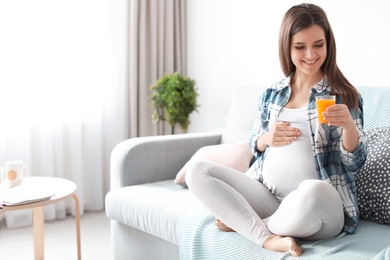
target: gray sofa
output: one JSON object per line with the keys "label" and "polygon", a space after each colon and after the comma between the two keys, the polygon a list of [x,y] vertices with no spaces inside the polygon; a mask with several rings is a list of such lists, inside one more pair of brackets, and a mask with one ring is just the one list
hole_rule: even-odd
{"label": "gray sofa", "polygon": [[[136,138],[123,141],[114,148],[111,157],[111,188],[106,197],[106,215],[111,219],[113,255],[115,260],[126,259],[291,259],[288,254],[274,253],[256,246],[238,234],[218,231],[213,225],[213,218],[196,200],[187,188],[174,183],[174,179],[182,168],[201,147],[248,141],[256,111],[257,99],[261,92],[261,88],[240,88],[233,99],[224,130],[219,132],[196,133]],[[390,259],[390,226],[385,223],[390,223],[389,195],[390,189],[383,191],[383,183],[388,186],[390,179],[389,167],[383,171],[371,172],[374,166],[370,165],[359,174],[360,187],[358,184],[359,201],[365,208],[361,208],[362,220],[355,235],[341,235],[336,239],[314,243],[301,242],[305,252],[301,259]],[[389,149],[378,158],[375,150],[378,144],[390,143],[389,131],[390,119],[386,114],[390,109],[390,88],[364,87],[358,89],[365,101],[364,111],[368,142],[375,137],[368,159],[373,162],[390,160]],[[376,175],[379,186],[369,188],[371,175]],[[387,207],[383,200],[387,201]]]}

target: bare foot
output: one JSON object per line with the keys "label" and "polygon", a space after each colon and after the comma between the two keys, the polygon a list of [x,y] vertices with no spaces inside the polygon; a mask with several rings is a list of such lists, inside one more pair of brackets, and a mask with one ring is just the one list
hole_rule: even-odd
{"label": "bare foot", "polygon": [[216,227],[220,230],[226,232],[235,232],[234,230],[227,226],[219,220],[217,219],[216,218],[215,223]]}
{"label": "bare foot", "polygon": [[263,248],[273,251],[280,252],[288,252],[293,256],[299,256],[303,254],[303,251],[301,247],[297,244],[293,238],[289,237],[285,237],[274,235],[272,235],[272,236],[265,240],[264,245],[263,243]]}

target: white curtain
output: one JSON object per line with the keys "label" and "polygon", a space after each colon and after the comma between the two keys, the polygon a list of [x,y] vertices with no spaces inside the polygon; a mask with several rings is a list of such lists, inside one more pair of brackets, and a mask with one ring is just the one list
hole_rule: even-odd
{"label": "white curtain", "polygon": [[[29,167],[31,176],[52,176],[65,178],[75,182],[82,212],[86,210],[104,210],[104,197],[109,188],[109,157],[113,147],[127,137],[127,115],[125,111],[128,107],[125,93],[112,84],[110,72],[110,0],[16,0],[0,2],[0,165],[9,160],[23,160]],[[72,207],[73,201],[69,201],[45,208],[45,219],[63,218]]]}
{"label": "white curtain", "polygon": [[[165,73],[172,73],[177,71],[186,76],[186,0],[130,0],[129,57],[129,64],[130,130],[130,137],[154,135],[158,134],[157,126],[152,124],[151,117],[151,112],[148,98],[150,94],[149,87],[153,84]],[[166,123],[162,132],[163,134],[171,134],[171,127]]]}
{"label": "white curtain", "polygon": [[[109,189],[109,164],[110,154],[115,145],[130,137],[156,134],[157,127],[152,125],[148,103],[149,86],[165,73],[177,71],[185,74],[185,0],[77,0],[14,0],[0,2],[0,165],[9,160],[23,160],[29,167],[31,176],[50,176],[66,178],[75,182],[82,212],[86,210],[104,210],[104,198]],[[67,213],[72,212],[73,200],[45,207],[45,219],[63,218]]]}

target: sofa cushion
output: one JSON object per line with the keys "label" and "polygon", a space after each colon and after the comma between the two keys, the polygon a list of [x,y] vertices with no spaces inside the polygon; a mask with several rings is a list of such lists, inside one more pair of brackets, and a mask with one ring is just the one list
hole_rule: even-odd
{"label": "sofa cushion", "polygon": [[256,118],[256,114],[258,110],[258,100],[262,92],[262,88],[256,87],[241,87],[237,89],[237,90],[232,100],[227,119],[225,128],[223,132],[221,143],[226,143],[239,142],[243,141],[248,143],[251,135],[251,131]]}
{"label": "sofa cushion", "polygon": [[222,164],[237,170],[244,173],[249,167],[251,160],[253,156],[249,146],[249,142],[237,142],[235,143],[223,144],[206,146],[199,149],[183,167],[176,176],[175,183],[185,186],[185,175],[190,164],[198,160],[208,160]]}
{"label": "sofa cushion", "polygon": [[198,212],[202,212],[204,209],[196,199],[192,195],[189,190],[174,184],[172,180],[168,180],[152,183],[139,185],[129,186],[112,190],[106,195],[106,213],[109,218],[118,222],[124,224],[178,245],[178,225],[180,217],[185,213]]}
{"label": "sofa cushion", "polygon": [[356,182],[360,215],[361,219],[372,220],[381,223],[390,223],[390,127],[384,127],[366,130],[366,135],[368,147],[368,154],[365,165],[363,167],[356,175]]}

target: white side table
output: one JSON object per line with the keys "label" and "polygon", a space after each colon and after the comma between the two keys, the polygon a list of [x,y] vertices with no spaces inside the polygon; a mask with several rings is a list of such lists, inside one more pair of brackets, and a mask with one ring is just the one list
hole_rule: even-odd
{"label": "white side table", "polygon": [[0,211],[1,212],[11,211],[25,209],[33,209],[33,221],[34,243],[34,248],[35,260],[44,260],[44,206],[49,205],[68,198],[72,197],[74,201],[75,205],[76,237],[77,235],[77,251],[78,259],[81,260],[80,222],[80,210],[78,197],[75,192],[77,187],[75,183],[66,179],[51,177],[28,177],[23,181],[22,186],[28,189],[41,190],[47,190],[49,193],[56,194],[47,200],[21,205],[15,206],[3,207]]}

